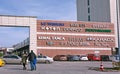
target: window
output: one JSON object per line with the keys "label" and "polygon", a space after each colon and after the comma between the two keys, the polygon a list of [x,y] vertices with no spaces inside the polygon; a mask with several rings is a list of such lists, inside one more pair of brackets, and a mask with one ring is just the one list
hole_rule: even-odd
{"label": "window", "polygon": [[90,21],[90,15],[88,15],[88,21]]}
{"label": "window", "polygon": [[38,56],[38,58],[42,58],[42,56]]}
{"label": "window", "polygon": [[43,56],[43,58],[46,58],[46,56]]}
{"label": "window", "polygon": [[90,13],[90,8],[88,8],[88,13]]}
{"label": "window", "polygon": [[90,0],[86,1],[88,2],[88,7],[90,4]]}
{"label": "window", "polygon": [[18,57],[13,55],[11,56],[10,57],[14,59],[18,59]]}
{"label": "window", "polygon": [[3,56],[3,58],[11,58],[8,56]]}

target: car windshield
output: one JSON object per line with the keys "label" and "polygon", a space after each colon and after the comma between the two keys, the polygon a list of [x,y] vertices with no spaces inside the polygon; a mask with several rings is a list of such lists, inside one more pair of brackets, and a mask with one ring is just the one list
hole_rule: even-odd
{"label": "car windshield", "polygon": [[20,59],[16,56],[12,55],[11,58]]}
{"label": "car windshield", "polygon": [[42,56],[38,56],[38,58],[42,58]]}
{"label": "car windshield", "polygon": [[98,54],[94,54],[94,56],[99,57],[99,55]]}
{"label": "car windshield", "polygon": [[46,56],[38,56],[38,58],[46,58]]}

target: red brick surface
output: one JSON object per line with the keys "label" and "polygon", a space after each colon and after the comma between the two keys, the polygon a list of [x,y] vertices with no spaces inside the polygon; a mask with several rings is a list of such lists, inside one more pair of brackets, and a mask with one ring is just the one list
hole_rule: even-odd
{"label": "red brick surface", "polygon": [[[52,56],[52,57],[59,54],[75,54],[80,55],[78,54],[84,55],[90,53],[95,53],[96,47],[97,48],[108,48],[115,47],[115,43],[114,28],[114,24],[109,23],[97,22],[82,22],[78,21],[80,22],[70,21],[62,21],[46,20],[38,20],[37,23],[37,33],[40,33],[38,34],[37,35],[37,47],[57,47],[55,48],[59,47],[59,49],[41,49],[37,49],[37,53],[39,54],[42,53],[44,55]],[[100,30],[98,29],[103,30],[109,30],[112,32],[85,32],[85,29],[95,29]],[[73,49],[60,49],[62,47],[73,47],[82,48],[80,47],[85,48],[94,48],[95,50],[88,50],[84,49],[80,50],[79,48],[79,50]],[[109,55],[111,54],[111,50],[99,50],[100,54],[105,55],[105,54]],[[47,24],[49,23],[57,23],[64,24],[64,26],[52,26]],[[108,38],[112,40],[111,41],[107,40],[109,41],[99,40],[100,39],[106,39]],[[80,43],[86,43],[89,45],[76,45]],[[71,38],[80,39],[80,38],[83,40],[70,40],[70,38],[73,39]],[[77,31],[75,30],[70,30],[72,31],[68,30],[66,32],[66,29],[71,29],[69,28],[76,29],[77,29]],[[89,41],[91,40],[86,40],[89,38],[93,38],[96,40]],[[41,32],[44,33],[55,33],[53,34],[40,34]],[[48,39],[41,39],[41,37],[48,37]],[[62,38],[64,39],[53,39],[56,37]],[[60,33],[62,34],[63,32],[64,34],[64,35],[60,35],[60,34],[58,35],[59,32]],[[77,35],[79,34],[84,34],[82,35]],[[74,44],[69,44],[70,42]],[[70,34],[66,35],[65,33]],[[91,34],[90,36],[87,34]],[[73,35],[71,35],[71,34],[75,34]],[[87,36],[85,35],[86,33],[87,35]],[[76,25],[73,25],[74,24]],[[104,35],[106,36],[103,36]],[[113,36],[110,36],[111,35]]]}
{"label": "red brick surface", "polygon": [[[37,53],[39,54],[42,53],[43,55],[47,55],[51,57],[54,57],[56,55],[66,55],[70,54],[79,55],[85,55],[93,53],[94,55],[95,51],[96,50],[65,50],[61,49],[63,50],[57,49],[37,49]],[[103,55],[111,55],[111,51],[109,50],[99,50],[100,53],[98,54]]]}

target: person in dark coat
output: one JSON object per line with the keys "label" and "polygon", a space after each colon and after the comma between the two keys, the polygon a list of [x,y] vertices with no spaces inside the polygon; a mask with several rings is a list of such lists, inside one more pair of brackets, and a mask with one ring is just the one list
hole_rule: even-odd
{"label": "person in dark coat", "polygon": [[36,65],[37,61],[36,56],[35,56],[33,64],[34,64],[34,70],[36,70]]}
{"label": "person in dark coat", "polygon": [[36,67],[34,63],[36,56],[34,52],[33,51],[32,49],[28,56],[28,59],[30,62],[31,71],[36,69],[34,68]]}

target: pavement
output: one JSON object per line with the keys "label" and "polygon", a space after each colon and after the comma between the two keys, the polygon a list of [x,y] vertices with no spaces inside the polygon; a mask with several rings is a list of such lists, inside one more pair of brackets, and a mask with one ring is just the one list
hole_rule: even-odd
{"label": "pavement", "polygon": [[[55,61],[54,63],[50,64],[37,64],[37,70],[31,71],[30,68],[29,63],[27,66],[27,70],[23,70],[22,67],[22,65],[5,65],[4,67],[0,67],[0,74],[2,73],[3,74],[120,74],[120,72],[105,72],[93,70],[91,69],[90,71],[90,68],[98,67],[99,69],[100,65],[100,62],[96,61],[95,62],[85,61],[74,62],[70,62],[62,61],[64,62],[57,61],[57,62]],[[106,67],[112,67],[112,63],[110,62],[103,62],[103,66]]]}

